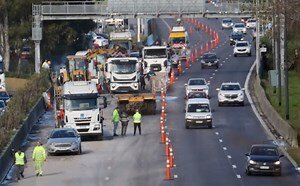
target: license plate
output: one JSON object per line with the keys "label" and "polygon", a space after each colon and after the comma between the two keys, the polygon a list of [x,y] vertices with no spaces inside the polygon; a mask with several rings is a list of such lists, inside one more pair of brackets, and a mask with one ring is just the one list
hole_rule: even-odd
{"label": "license plate", "polygon": [[196,123],[203,123],[203,121],[196,121]]}
{"label": "license plate", "polygon": [[260,166],[260,169],[269,169],[269,166]]}
{"label": "license plate", "polygon": [[208,62],[208,66],[211,66],[213,64],[209,63]]}

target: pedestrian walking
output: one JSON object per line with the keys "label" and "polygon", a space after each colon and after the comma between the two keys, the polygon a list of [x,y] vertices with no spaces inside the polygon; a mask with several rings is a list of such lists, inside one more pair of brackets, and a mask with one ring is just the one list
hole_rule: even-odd
{"label": "pedestrian walking", "polygon": [[118,136],[116,132],[117,130],[120,119],[119,114],[119,109],[120,108],[116,107],[113,112],[112,117],[112,121],[114,126],[113,131],[113,136]]}
{"label": "pedestrian walking", "polygon": [[46,160],[46,152],[44,147],[43,147],[41,142],[37,142],[37,146],[34,149],[32,156],[33,161],[35,162],[35,166],[36,176],[42,176],[43,172],[43,167],[44,163]]}
{"label": "pedestrian walking", "polygon": [[122,112],[121,117],[120,115],[120,119],[122,127],[121,134],[122,136],[126,136],[126,133],[129,120],[128,118],[128,114],[126,112]]}
{"label": "pedestrian walking", "polygon": [[15,164],[16,169],[17,179],[20,180],[20,177],[24,178],[24,167],[27,162],[27,161],[24,151],[23,153],[20,147],[17,152],[14,154]]}
{"label": "pedestrian walking", "polygon": [[136,110],[136,112],[133,116],[134,130],[134,136],[136,133],[136,128],[140,129],[139,130],[139,134],[141,135],[141,121],[142,117],[140,113],[139,114],[139,110]]}

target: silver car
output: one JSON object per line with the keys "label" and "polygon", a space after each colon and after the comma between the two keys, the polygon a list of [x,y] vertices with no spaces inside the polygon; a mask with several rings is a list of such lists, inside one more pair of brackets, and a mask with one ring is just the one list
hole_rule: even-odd
{"label": "silver car", "polygon": [[240,84],[237,82],[235,83],[231,82],[222,83],[222,84],[220,88],[217,88],[218,94],[218,105],[221,106],[224,104],[238,104],[242,106],[244,106],[244,88],[241,88]]}
{"label": "silver car", "polygon": [[81,146],[81,138],[77,131],[75,129],[71,128],[57,128],[52,130],[48,139],[47,144],[48,155],[54,154],[61,153],[72,153],[81,154],[82,151]]}
{"label": "silver car", "polygon": [[186,95],[187,97],[190,92],[204,91],[202,92],[205,92],[209,97],[209,82],[208,84],[204,78],[191,78],[187,81],[189,82],[185,84],[186,88]]}

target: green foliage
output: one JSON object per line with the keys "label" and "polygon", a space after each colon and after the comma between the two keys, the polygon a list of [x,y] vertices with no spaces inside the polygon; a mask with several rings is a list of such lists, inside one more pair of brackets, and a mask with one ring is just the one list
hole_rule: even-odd
{"label": "green foliage", "polygon": [[18,90],[14,96],[11,99],[8,104],[7,108],[5,112],[1,117],[0,124],[0,153],[9,141],[12,133],[19,128],[29,112],[32,108],[37,102],[40,98],[43,92],[44,92],[50,87],[49,81],[49,77],[47,72],[42,72],[41,74],[37,74],[33,75],[30,79],[30,83],[29,83],[22,89]]}

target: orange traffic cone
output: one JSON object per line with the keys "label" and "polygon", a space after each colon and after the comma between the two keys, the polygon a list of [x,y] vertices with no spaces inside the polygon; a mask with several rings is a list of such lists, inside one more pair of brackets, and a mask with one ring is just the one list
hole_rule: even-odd
{"label": "orange traffic cone", "polygon": [[166,163],[166,180],[171,180],[171,169],[169,161],[169,158],[167,158]]}
{"label": "orange traffic cone", "polygon": [[164,144],[166,143],[165,128],[165,126],[162,126],[161,129],[161,143]]}
{"label": "orange traffic cone", "polygon": [[195,60],[199,57],[198,54],[196,47],[194,50],[195,58]]}
{"label": "orange traffic cone", "polygon": [[170,79],[170,83],[171,85],[174,84],[175,80],[175,77],[174,70],[172,70]]}
{"label": "orange traffic cone", "polygon": [[204,50],[203,45],[201,45],[200,50],[200,55],[202,56],[204,54]]}
{"label": "orange traffic cone", "polygon": [[189,63],[189,59],[187,57],[185,63],[185,68],[188,69],[190,65]]}
{"label": "orange traffic cone", "polygon": [[192,27],[189,27],[189,34],[192,34]]}
{"label": "orange traffic cone", "polygon": [[47,110],[50,110],[52,108],[51,101],[51,95],[48,91],[47,96]]}
{"label": "orange traffic cone", "polygon": [[208,42],[206,42],[205,51],[208,52],[209,50],[209,46]]}
{"label": "orange traffic cone", "polygon": [[165,146],[165,154],[168,158],[170,152],[169,149],[169,140],[167,136],[166,135]]}
{"label": "orange traffic cone", "polygon": [[174,166],[174,159],[173,150],[170,146],[170,154],[169,158],[170,162],[170,167],[173,168]]}
{"label": "orange traffic cone", "polygon": [[181,62],[179,59],[178,69],[178,73],[181,74],[183,72]]}

